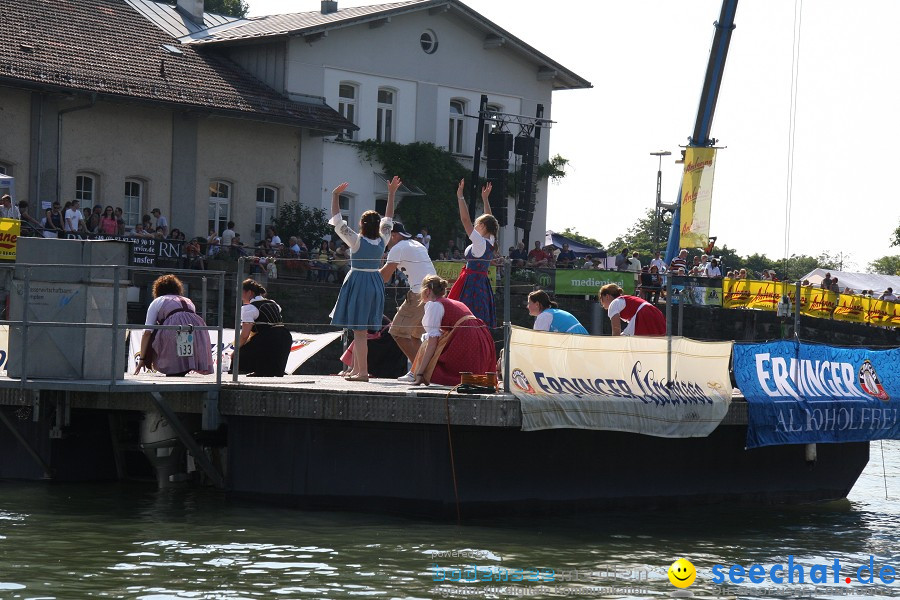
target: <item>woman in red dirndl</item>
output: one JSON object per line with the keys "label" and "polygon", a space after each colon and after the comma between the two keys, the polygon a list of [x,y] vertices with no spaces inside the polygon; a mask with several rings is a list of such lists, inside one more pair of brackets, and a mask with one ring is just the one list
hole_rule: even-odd
{"label": "woman in red dirndl", "polygon": [[[623,290],[614,283],[603,286],[599,292],[599,301],[608,312],[611,322],[613,335],[660,336],[666,335],[666,320],[662,312],[654,305],[641,298],[623,294]],[[625,329],[621,329],[621,323],[624,319],[628,324]]]}

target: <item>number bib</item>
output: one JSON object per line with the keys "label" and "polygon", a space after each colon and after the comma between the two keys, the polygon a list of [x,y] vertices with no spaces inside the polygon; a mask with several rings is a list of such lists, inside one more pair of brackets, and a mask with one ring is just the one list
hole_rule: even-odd
{"label": "number bib", "polygon": [[193,334],[189,332],[177,332],[175,341],[176,345],[176,355],[179,357],[191,357],[194,355]]}

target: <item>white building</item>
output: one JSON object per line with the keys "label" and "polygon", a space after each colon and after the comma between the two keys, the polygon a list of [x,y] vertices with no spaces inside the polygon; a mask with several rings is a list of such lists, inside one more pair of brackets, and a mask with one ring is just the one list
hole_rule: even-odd
{"label": "white building", "polygon": [[[490,110],[533,117],[539,104],[544,106],[544,118],[552,120],[552,91],[591,87],[589,83],[457,0],[411,0],[373,6],[338,10],[337,2],[325,0],[317,12],[258,17],[187,35],[180,41],[197,46],[215,46],[267,84],[295,99],[320,96],[360,129],[332,138],[303,138],[301,150],[300,198],[304,202],[330,209],[330,190],[339,182],[351,181],[350,192],[342,200],[342,208],[351,223],[386,197],[386,185],[373,166],[361,161],[353,141],[369,139],[402,143],[427,142],[449,149],[471,171],[477,126],[477,118],[481,94],[488,95]],[[532,230],[542,235],[546,227],[546,185],[540,185]],[[512,241],[515,200],[509,202],[509,225],[502,238],[507,245]],[[542,131],[540,163],[549,159],[549,129]]]}

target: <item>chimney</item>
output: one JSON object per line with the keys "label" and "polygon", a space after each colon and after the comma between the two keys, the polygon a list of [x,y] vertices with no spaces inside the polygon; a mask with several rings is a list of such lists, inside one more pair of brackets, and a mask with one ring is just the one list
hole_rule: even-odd
{"label": "chimney", "polygon": [[321,0],[321,14],[328,14],[337,12],[338,8],[338,4],[337,0]]}
{"label": "chimney", "polygon": [[177,0],[177,9],[192,21],[200,26],[204,25],[204,0]]}

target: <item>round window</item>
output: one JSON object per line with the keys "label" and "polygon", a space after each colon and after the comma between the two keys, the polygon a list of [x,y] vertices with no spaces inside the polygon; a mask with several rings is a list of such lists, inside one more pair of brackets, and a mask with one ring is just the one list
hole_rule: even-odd
{"label": "round window", "polygon": [[423,50],[427,54],[431,54],[435,53],[438,47],[438,42],[437,37],[434,31],[429,29],[423,32],[420,37],[420,44]]}

